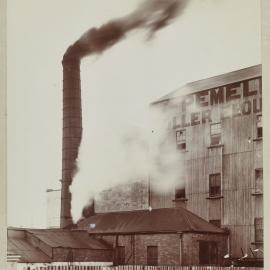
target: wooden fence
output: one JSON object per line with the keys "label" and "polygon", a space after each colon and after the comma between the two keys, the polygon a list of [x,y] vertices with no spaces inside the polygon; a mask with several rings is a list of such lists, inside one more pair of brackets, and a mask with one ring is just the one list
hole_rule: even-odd
{"label": "wooden fence", "polygon": [[217,266],[127,266],[129,265],[121,266],[95,266],[77,265],[73,265],[69,266],[65,265],[59,265],[55,266],[51,265],[40,266],[34,265],[30,265],[32,266],[24,266],[24,268],[22,269],[29,270],[233,270],[261,270],[264,268],[250,267],[227,267],[221,266],[223,267]]}

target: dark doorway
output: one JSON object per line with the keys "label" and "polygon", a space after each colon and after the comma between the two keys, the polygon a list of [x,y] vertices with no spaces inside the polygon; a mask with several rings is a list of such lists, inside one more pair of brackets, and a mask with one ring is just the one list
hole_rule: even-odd
{"label": "dark doorway", "polygon": [[217,265],[218,261],[218,249],[217,242],[201,241],[199,243],[199,261],[200,265]]}
{"label": "dark doorway", "polygon": [[156,246],[147,246],[147,265],[149,265],[153,266],[158,265],[158,247]]}

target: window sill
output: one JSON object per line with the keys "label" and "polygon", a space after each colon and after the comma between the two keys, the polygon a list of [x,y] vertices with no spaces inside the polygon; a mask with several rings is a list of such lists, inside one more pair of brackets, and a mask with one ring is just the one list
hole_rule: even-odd
{"label": "window sill", "polygon": [[186,198],[178,198],[171,200],[174,202],[180,202],[178,201],[182,202],[180,201],[184,202],[189,200]]}
{"label": "window sill", "polygon": [[211,145],[207,147],[208,149],[215,148],[224,147],[224,144],[218,144],[216,145]]}
{"label": "window sill", "polygon": [[262,141],[262,139],[264,138],[261,137],[253,139],[253,141]]}
{"label": "window sill", "polygon": [[211,200],[224,198],[224,197],[220,195],[218,196],[211,196],[205,198]]}
{"label": "window sill", "polygon": [[259,196],[263,195],[263,192],[254,192],[250,194],[253,196]]}

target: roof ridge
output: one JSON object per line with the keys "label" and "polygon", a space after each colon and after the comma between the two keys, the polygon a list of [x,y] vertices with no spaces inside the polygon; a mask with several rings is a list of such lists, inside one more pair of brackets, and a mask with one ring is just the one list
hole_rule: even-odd
{"label": "roof ridge", "polygon": [[[202,87],[202,89],[198,90],[191,89],[193,88],[197,88],[195,87],[202,83],[209,82],[219,80],[221,81],[225,79],[229,81],[228,82],[221,84],[217,84],[216,88],[217,87],[231,83],[232,79],[231,77],[235,75],[240,74],[243,76],[241,77],[247,77],[251,78],[255,76],[255,78],[258,71],[256,73],[256,69],[260,69],[260,75],[261,73],[262,64],[256,64],[258,65],[254,65],[247,67],[243,68],[212,76],[193,81],[189,81],[176,88],[175,90],[170,91],[167,94],[163,95],[154,101],[150,103],[150,105],[154,105],[171,99],[201,91],[210,89],[213,87],[209,86],[210,87],[206,86]],[[174,96],[181,89],[184,93]],[[251,76],[246,75],[250,72],[256,74]],[[183,91],[187,91],[188,88],[190,88],[187,94]],[[244,79],[243,78],[239,79],[238,78],[238,82]],[[237,81],[236,79],[232,81]]]}

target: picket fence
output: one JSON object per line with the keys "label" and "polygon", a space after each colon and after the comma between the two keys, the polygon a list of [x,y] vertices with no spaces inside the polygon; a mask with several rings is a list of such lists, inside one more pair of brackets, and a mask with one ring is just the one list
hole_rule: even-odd
{"label": "picket fence", "polygon": [[82,270],[233,270],[261,270],[264,268],[252,267],[240,267],[208,266],[131,266],[127,265],[123,266],[88,266],[82,265],[58,266],[47,265],[45,266],[36,266],[33,268],[27,267],[24,269],[29,270]]}

